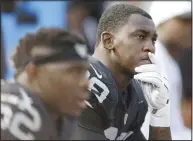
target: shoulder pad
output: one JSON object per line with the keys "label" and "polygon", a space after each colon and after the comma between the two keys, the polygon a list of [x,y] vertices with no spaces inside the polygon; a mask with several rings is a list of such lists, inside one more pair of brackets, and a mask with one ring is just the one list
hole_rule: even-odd
{"label": "shoulder pad", "polygon": [[90,67],[88,71],[88,76],[87,76],[89,80],[90,85],[89,86],[90,91],[94,93],[96,96],[99,102],[101,103],[106,99],[107,99],[112,102],[117,102],[118,100],[118,92],[119,94],[118,88],[114,79],[110,71],[100,62],[94,58],[92,57],[88,58],[93,61],[90,62]]}
{"label": "shoulder pad", "polygon": [[[113,119],[115,118],[114,113],[115,115],[115,109],[118,102],[119,96],[119,91],[115,81],[110,71],[103,64],[92,57],[88,58],[91,60],[90,64],[90,68],[88,71],[88,76],[87,76],[89,80],[89,89],[93,95],[95,96],[91,95],[90,101],[97,99],[97,100],[99,103],[103,108],[109,119]],[[90,103],[91,105],[93,104],[91,103]]]}

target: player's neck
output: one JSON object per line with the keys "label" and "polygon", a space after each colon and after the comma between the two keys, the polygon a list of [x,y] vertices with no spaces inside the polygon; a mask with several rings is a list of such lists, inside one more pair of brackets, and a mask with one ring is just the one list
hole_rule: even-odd
{"label": "player's neck", "polygon": [[127,87],[130,83],[132,78],[130,79],[128,75],[129,74],[123,73],[123,72],[120,68],[120,66],[119,66],[113,62],[109,59],[107,57],[108,55],[103,52],[97,52],[97,51],[93,54],[93,58],[94,57],[106,66],[111,72],[114,78],[115,79],[118,86],[121,92],[123,92]]}
{"label": "player's neck", "polygon": [[60,117],[59,114],[58,114],[54,111],[57,111],[48,105],[50,104],[45,104],[46,107],[53,121],[56,122],[58,120],[59,120]]}
{"label": "player's neck", "polygon": [[130,84],[131,80],[128,76],[127,74],[122,73],[122,71],[121,71],[119,66],[118,68],[115,64],[113,68],[113,64],[111,68],[110,66],[110,69],[114,77],[119,88],[121,92],[125,91],[125,90],[128,86]]}

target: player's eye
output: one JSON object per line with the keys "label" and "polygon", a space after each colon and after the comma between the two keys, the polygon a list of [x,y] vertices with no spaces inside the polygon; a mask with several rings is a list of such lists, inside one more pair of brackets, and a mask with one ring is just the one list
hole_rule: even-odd
{"label": "player's eye", "polygon": [[145,39],[145,35],[136,35],[136,38],[140,40],[144,40]]}
{"label": "player's eye", "polygon": [[156,38],[152,38],[152,41],[153,45],[154,45],[157,39]]}

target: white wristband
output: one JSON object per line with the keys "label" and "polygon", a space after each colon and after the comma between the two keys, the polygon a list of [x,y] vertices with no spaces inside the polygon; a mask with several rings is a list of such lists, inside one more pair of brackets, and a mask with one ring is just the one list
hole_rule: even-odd
{"label": "white wristband", "polygon": [[156,114],[152,114],[151,112],[150,121],[150,125],[154,127],[170,127],[170,109],[169,111],[170,107],[168,103],[165,107],[159,110],[158,110]]}

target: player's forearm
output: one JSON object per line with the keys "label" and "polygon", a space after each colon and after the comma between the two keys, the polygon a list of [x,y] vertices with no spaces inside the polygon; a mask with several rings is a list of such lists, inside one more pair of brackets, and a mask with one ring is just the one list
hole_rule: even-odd
{"label": "player's forearm", "polygon": [[172,140],[171,135],[170,127],[156,127],[150,126],[149,135],[149,140]]}

